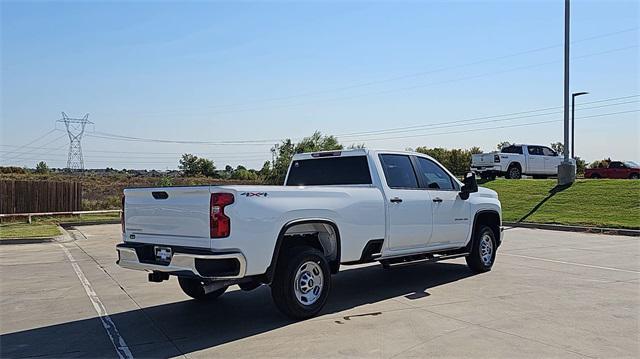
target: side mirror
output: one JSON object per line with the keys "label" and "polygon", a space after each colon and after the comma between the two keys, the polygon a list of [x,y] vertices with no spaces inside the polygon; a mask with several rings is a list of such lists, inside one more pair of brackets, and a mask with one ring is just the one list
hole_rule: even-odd
{"label": "side mirror", "polygon": [[468,172],[463,181],[463,185],[459,194],[460,198],[466,201],[469,197],[470,193],[474,193],[478,191],[478,187],[477,182],[475,175],[476,174],[472,172]]}

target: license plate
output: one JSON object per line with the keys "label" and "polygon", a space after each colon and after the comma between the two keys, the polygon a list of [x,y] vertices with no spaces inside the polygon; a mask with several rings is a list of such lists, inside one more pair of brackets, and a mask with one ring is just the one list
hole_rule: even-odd
{"label": "license plate", "polygon": [[154,246],[155,257],[157,261],[165,263],[170,263],[171,261],[172,255],[172,251],[171,247]]}

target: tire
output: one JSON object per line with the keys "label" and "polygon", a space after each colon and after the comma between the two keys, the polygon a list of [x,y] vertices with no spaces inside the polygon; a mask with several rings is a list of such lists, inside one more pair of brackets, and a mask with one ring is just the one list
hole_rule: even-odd
{"label": "tire", "polygon": [[602,177],[598,174],[594,174],[596,173],[592,174],[590,178],[593,179],[598,179]]}
{"label": "tire", "polygon": [[214,291],[205,294],[204,285],[202,281],[198,279],[190,278],[178,277],[178,281],[181,288],[185,294],[197,300],[213,300],[221,296],[227,290],[228,286],[223,287]]}
{"label": "tire", "polygon": [[640,179],[640,175],[637,173],[633,173],[628,177],[631,179],[636,179],[634,180]]}
{"label": "tire", "polygon": [[513,165],[510,165],[505,176],[508,179],[521,179],[522,175],[522,171],[519,165],[515,164],[511,164]]}
{"label": "tire", "polygon": [[306,319],[315,316],[325,305],[331,286],[330,267],[322,252],[312,247],[302,246],[304,247],[294,247],[285,252],[279,259],[271,286],[272,297],[277,308],[285,315],[296,320]]}
{"label": "tire", "polygon": [[[476,232],[473,241],[471,252],[465,258],[468,265],[471,270],[476,273],[481,273],[490,271],[495,261],[497,249],[497,243],[494,231],[488,226],[481,225]],[[486,253],[488,249],[491,253]]]}

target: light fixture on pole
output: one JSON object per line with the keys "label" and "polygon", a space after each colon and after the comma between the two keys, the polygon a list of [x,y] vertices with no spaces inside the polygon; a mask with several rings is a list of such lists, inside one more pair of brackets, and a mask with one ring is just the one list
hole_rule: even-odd
{"label": "light fixture on pole", "polygon": [[578,92],[572,94],[571,127],[571,156],[574,160],[575,158],[575,97],[588,94],[588,92]]}

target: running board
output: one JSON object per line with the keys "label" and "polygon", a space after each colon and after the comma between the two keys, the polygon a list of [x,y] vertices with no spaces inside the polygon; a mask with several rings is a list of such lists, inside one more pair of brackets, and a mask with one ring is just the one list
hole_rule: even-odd
{"label": "running board", "polygon": [[466,256],[470,254],[465,252],[464,253],[444,254],[431,254],[413,255],[409,256],[384,259],[379,260],[383,266],[388,266],[394,264],[406,264],[422,262],[436,262],[444,260],[454,259]]}

